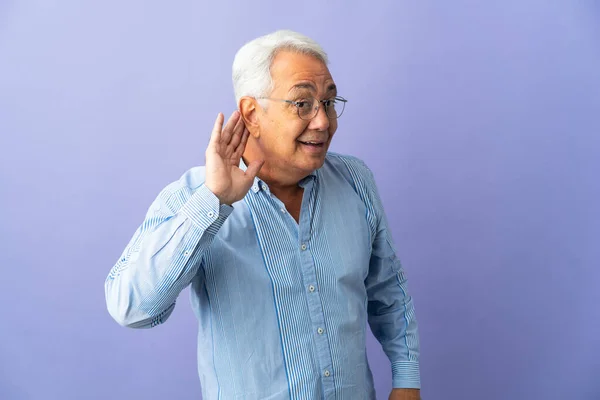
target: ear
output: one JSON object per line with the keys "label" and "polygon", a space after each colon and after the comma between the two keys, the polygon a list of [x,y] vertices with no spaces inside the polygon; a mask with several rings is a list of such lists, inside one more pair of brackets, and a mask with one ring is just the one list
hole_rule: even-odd
{"label": "ear", "polygon": [[258,114],[260,106],[255,98],[246,96],[245,96],[240,99],[239,104],[239,109],[240,113],[251,136],[257,139],[260,135],[259,123],[258,118]]}

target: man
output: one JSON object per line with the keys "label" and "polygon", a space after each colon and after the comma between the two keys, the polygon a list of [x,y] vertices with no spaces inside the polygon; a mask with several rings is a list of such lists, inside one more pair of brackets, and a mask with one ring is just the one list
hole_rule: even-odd
{"label": "man", "polygon": [[206,166],[192,168],[177,181],[167,186],[159,195],[105,282],[108,311],[119,324],[134,328],[148,328],[163,323],[173,311],[178,294],[191,283],[191,303],[199,321],[198,364],[204,399],[375,399],[373,381],[366,354],[366,320],[392,363],[394,389],[388,398],[396,400],[419,399],[419,343],[413,303],[406,291],[404,272],[394,251],[391,236],[373,177],[366,165],[356,158],[327,152],[346,102],[339,94],[327,66],[327,56],[318,44],[305,36],[289,31],[279,31],[247,43],[237,52],[233,66],[233,81],[238,107],[223,128],[223,114],[217,116],[206,153]]}

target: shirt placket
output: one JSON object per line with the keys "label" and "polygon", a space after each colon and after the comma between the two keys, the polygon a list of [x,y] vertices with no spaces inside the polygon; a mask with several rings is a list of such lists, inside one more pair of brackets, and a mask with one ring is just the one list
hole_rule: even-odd
{"label": "shirt placket", "polygon": [[335,399],[334,373],[331,354],[328,339],[328,334],[325,323],[324,308],[317,282],[315,265],[311,243],[311,230],[314,205],[315,200],[312,192],[314,188],[315,180],[313,179],[308,182],[304,188],[304,195],[300,217],[299,229],[298,234],[301,265],[301,270],[310,316],[313,336],[317,351],[317,359],[319,363],[320,370],[323,386],[323,399]]}

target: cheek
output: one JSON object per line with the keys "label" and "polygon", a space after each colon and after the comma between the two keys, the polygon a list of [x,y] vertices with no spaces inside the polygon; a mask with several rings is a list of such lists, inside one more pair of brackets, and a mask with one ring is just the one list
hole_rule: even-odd
{"label": "cheek", "polygon": [[331,139],[337,130],[338,126],[338,120],[336,119],[334,120],[330,120],[329,131],[330,139]]}
{"label": "cheek", "polygon": [[284,110],[273,108],[268,111],[265,120],[264,130],[262,134],[263,138],[262,146],[264,151],[272,157],[289,158],[295,155],[300,149],[297,139],[305,132],[310,122],[301,120],[296,114],[292,115]]}
{"label": "cheek", "polygon": [[278,155],[282,157],[288,157],[293,155],[298,149],[298,144],[297,139],[306,129],[307,125],[302,120],[298,121],[287,119],[270,119],[268,130],[263,131],[263,149],[272,155]]}
{"label": "cheek", "polygon": [[274,135],[278,147],[284,148],[295,148],[298,144],[297,139],[306,131],[308,124],[301,120],[294,120],[287,119],[282,121],[278,121],[275,126]]}

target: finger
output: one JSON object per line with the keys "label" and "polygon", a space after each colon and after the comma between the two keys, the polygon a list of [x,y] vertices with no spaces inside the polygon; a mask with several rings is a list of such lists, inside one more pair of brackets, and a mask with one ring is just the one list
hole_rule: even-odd
{"label": "finger", "polygon": [[252,161],[245,172],[245,175],[248,180],[252,181],[257,175],[264,164],[264,161],[260,161],[256,160]]}
{"label": "finger", "polygon": [[209,140],[209,145],[215,146],[219,143],[220,137],[222,131],[222,127],[224,119],[224,115],[222,113],[218,113],[218,115],[215,121],[211,135],[210,142]]}
{"label": "finger", "polygon": [[230,147],[234,153],[237,151],[238,146],[242,140],[246,130],[243,118],[240,118],[237,125],[236,126],[230,143],[229,144]]}
{"label": "finger", "polygon": [[221,143],[226,145],[229,144],[233,132],[235,127],[239,121],[240,117],[240,113],[236,110],[232,114],[222,130],[220,141]]}
{"label": "finger", "polygon": [[241,115],[241,114],[238,110],[238,113],[240,117],[235,127],[235,131],[237,132],[238,130],[241,134],[242,133],[245,128],[245,122]]}
{"label": "finger", "polygon": [[250,135],[249,131],[245,128],[243,133],[241,137],[241,140],[236,149],[234,154],[237,156],[237,155],[241,156],[243,153],[245,149],[248,139]]}
{"label": "finger", "polygon": [[[245,128],[245,123],[240,113],[240,116],[235,125],[233,128],[231,138],[229,144],[228,142],[228,146],[232,146],[227,149],[233,152],[234,152],[234,150],[237,146],[240,136],[242,135]],[[232,142],[237,141],[234,143]]]}

